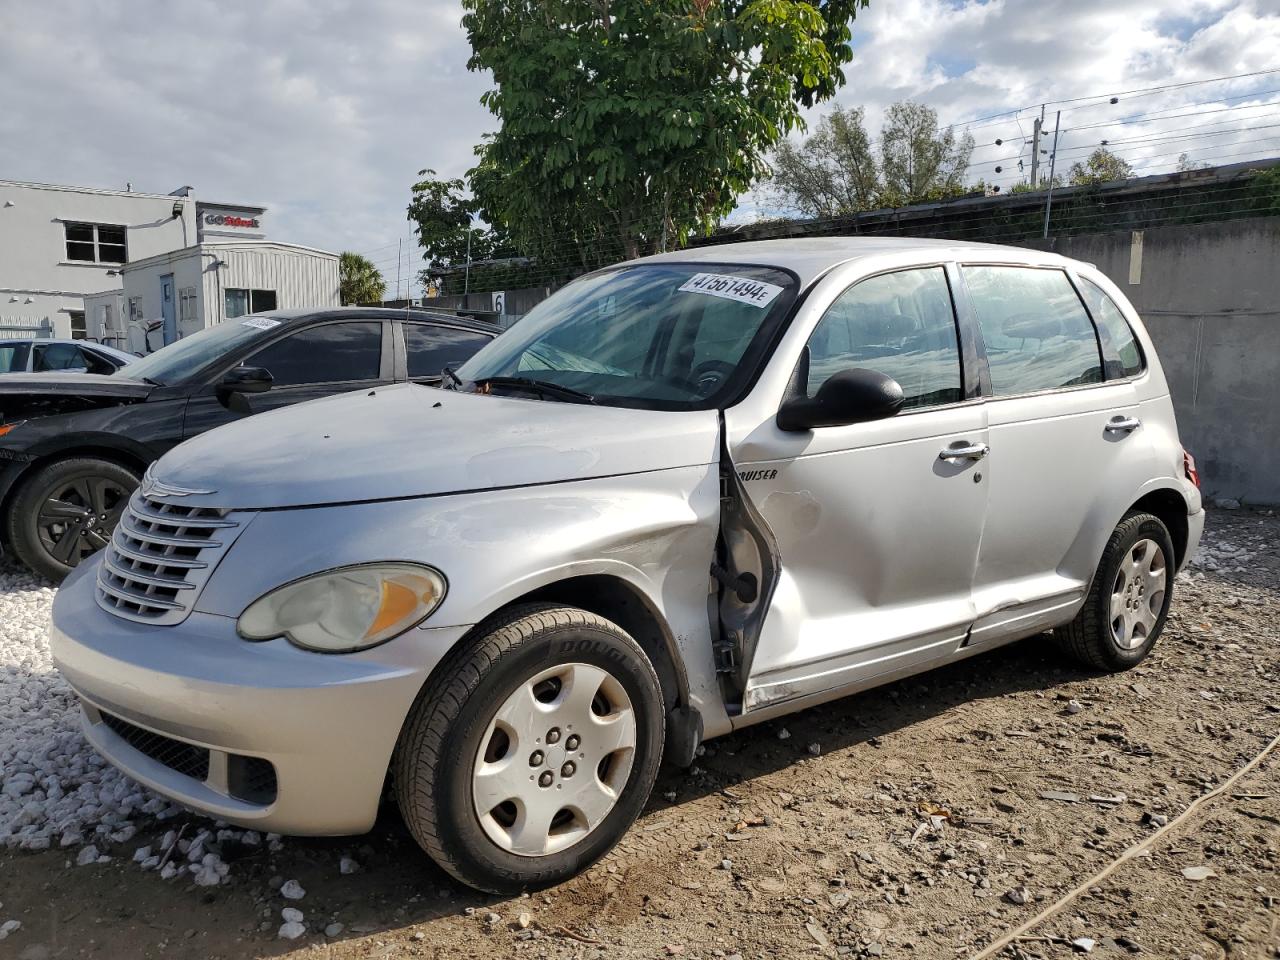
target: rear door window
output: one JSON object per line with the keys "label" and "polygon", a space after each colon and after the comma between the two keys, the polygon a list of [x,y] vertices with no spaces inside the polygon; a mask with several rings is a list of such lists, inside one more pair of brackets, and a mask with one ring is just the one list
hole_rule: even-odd
{"label": "rear door window", "polygon": [[481,333],[426,323],[404,322],[403,328],[407,359],[407,373],[410,380],[439,379],[445,366],[455,368],[466,361],[493,338]]}
{"label": "rear door window", "polygon": [[966,265],[961,268],[986,349],[993,391],[996,396],[1010,396],[1101,382],[1102,374],[1098,339],[1088,313],[1065,273],[1061,270],[1010,266]]}
{"label": "rear door window", "polygon": [[274,385],[283,386],[374,380],[378,379],[381,367],[382,323],[377,321],[359,321],[322,324],[302,330],[266,347],[245,361],[245,365],[264,368],[272,374]]}
{"label": "rear door window", "polygon": [[1098,331],[1108,380],[1135,376],[1141,373],[1145,367],[1143,356],[1128,322],[1114,301],[1098,286],[1086,278],[1081,278],[1081,290]]}
{"label": "rear door window", "polygon": [[829,307],[810,337],[807,391],[811,398],[830,376],[843,370],[858,368],[874,370],[895,379],[904,390],[903,410],[959,402],[963,397],[956,323],[948,284],[943,267],[904,270],[869,278],[852,285]]}
{"label": "rear door window", "polygon": [[73,344],[54,343],[50,344],[36,344],[34,348],[33,371],[38,372],[73,370],[86,370],[90,367],[81,349]]}

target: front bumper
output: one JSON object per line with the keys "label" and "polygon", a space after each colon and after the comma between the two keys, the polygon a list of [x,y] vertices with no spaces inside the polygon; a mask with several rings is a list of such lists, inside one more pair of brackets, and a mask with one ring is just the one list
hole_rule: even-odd
{"label": "front bumper", "polygon": [[[416,629],[374,650],[352,655],[322,655],[301,650],[282,640],[251,644],[237,637],[234,619],[196,612],[179,626],[157,627],[127,621],[102,610],[93,599],[97,562],[82,564],[58,593],[53,608],[52,653],[59,670],[81,698],[86,737],[108,761],[151,789],[210,816],[258,829],[290,834],[337,835],[365,832],[373,824],[391,756],[405,717],[433,667],[468,627]],[[274,772],[270,789],[244,790],[242,769],[265,770],[264,759]]]}

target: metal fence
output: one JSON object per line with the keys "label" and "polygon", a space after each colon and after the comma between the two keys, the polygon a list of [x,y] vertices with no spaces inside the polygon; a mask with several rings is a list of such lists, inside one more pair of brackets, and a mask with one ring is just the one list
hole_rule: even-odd
{"label": "metal fence", "polygon": [[48,317],[34,322],[28,317],[12,317],[0,316],[0,338],[21,339],[51,338],[54,334],[52,323]]}

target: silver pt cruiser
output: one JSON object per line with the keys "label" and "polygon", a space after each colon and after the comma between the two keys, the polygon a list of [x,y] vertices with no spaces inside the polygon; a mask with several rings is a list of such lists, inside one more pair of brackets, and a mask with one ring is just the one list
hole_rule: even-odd
{"label": "silver pt cruiser", "polygon": [[102,755],[144,784],[209,815],[271,831],[344,835],[369,829],[387,784],[414,836],[438,863],[464,883],[499,893],[561,882],[604,855],[643,809],[663,754],[687,764],[701,740],[1048,631],[1070,653],[1102,671],[1141,663],[1163,629],[1177,570],[1194,550],[1204,524],[1194,462],[1180,446],[1167,384],[1146,331],[1120,291],[1093,267],[1046,253],[987,245],[898,239],[831,239],[723,245],[622,263],[570,283],[449,377],[446,391],[409,384],[329,398],[248,419],[182,444],[153,466],[101,558],[77,568],[54,602],[54,657],[82,701],[86,733]]}

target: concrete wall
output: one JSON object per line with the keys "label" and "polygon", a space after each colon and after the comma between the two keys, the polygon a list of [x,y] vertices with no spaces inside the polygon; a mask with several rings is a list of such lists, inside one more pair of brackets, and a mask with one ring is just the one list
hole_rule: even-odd
{"label": "concrete wall", "polygon": [[[197,234],[193,199],[117,191],[0,181],[0,309],[6,317],[24,317],[36,322],[51,317],[57,337],[70,337],[69,311],[82,309],[82,296],[121,286],[118,276],[107,275],[121,265],[68,261],[64,222],[75,221],[126,226],[128,260],[134,261],[193,243]],[[172,216],[175,203],[181,205],[181,217]]]}
{"label": "concrete wall", "polygon": [[1210,497],[1228,497],[1256,503],[1280,503],[1280,217],[1160,227],[1140,231],[1065,237],[1048,245],[1063,255],[1093,263],[1123,289],[1148,326],[1170,384],[1183,443],[1198,460],[1204,490]]}

